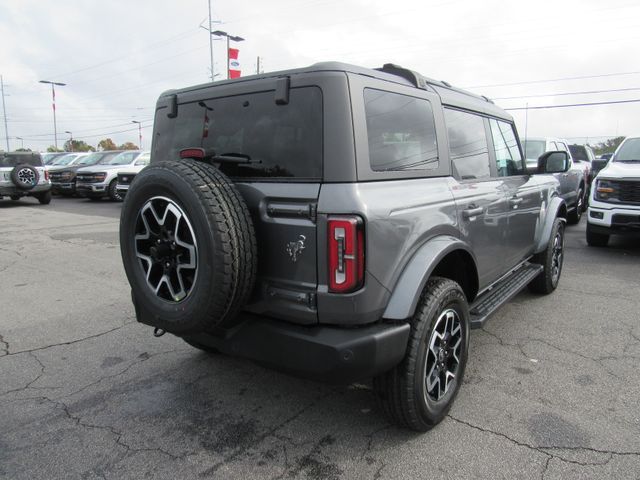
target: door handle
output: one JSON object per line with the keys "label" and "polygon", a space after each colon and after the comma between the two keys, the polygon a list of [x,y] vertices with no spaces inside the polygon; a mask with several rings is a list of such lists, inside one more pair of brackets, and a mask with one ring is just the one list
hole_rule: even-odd
{"label": "door handle", "polygon": [[509,204],[516,206],[523,202],[523,198],[515,196],[511,198],[510,198],[509,202],[511,203]]}
{"label": "door handle", "polygon": [[483,213],[485,208],[481,207],[477,207],[476,205],[469,205],[467,209],[463,210],[463,218],[468,219],[472,217],[474,217]]}

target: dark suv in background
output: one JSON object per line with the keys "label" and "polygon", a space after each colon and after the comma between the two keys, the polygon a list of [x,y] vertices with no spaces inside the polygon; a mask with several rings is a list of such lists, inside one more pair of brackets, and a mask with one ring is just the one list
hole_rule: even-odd
{"label": "dark suv in background", "polygon": [[161,95],[156,105],[151,164],[137,175],[124,201],[120,226],[121,252],[139,322],[154,326],[156,335],[171,331],[195,347],[247,357],[299,375],[339,383],[373,377],[374,393],[382,409],[399,424],[424,432],[445,417],[461,385],[467,359],[470,328],[481,327],[492,312],[528,285],[534,292],[551,293],[559,283],[564,257],[564,230],[567,208],[552,173],[568,171],[568,152],[549,152],[539,157],[537,174],[527,172],[512,117],[489,100],[390,64],[376,70],[338,63],[322,63],[308,67],[169,91]]}

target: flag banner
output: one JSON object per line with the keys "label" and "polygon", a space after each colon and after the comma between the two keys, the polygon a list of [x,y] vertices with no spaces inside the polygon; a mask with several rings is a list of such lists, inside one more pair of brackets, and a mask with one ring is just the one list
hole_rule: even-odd
{"label": "flag banner", "polygon": [[241,75],[241,69],[240,64],[238,60],[239,53],[239,49],[233,48],[229,48],[228,51],[229,64],[228,67],[229,74],[229,78],[233,79],[234,78],[239,78]]}

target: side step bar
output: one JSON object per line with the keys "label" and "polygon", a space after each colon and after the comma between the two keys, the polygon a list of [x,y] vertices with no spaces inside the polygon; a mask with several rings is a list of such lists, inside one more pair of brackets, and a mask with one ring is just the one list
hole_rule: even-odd
{"label": "side step bar", "polygon": [[486,292],[476,299],[476,301],[470,306],[471,328],[481,328],[484,324],[490,315],[516,295],[532,280],[540,274],[543,269],[542,265],[526,263],[525,264],[495,284]]}

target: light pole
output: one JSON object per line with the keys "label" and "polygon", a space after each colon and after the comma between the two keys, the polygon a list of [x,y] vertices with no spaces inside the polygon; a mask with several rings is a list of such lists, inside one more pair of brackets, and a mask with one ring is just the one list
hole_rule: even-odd
{"label": "light pole", "polygon": [[244,38],[237,36],[231,35],[223,31],[218,30],[211,32],[211,35],[215,35],[221,37],[226,37],[227,41],[226,57],[227,61],[227,79],[231,78],[230,77],[229,66],[229,55],[230,41],[240,42],[245,40]]}
{"label": "light pole", "polygon": [[14,137],[16,139],[21,141],[21,149],[24,149],[24,142],[22,137],[16,137],[18,136]]}
{"label": "light pole", "polygon": [[132,123],[138,124],[139,136],[139,147],[141,151],[143,149],[142,142],[141,123],[141,122],[136,120],[132,120]]}
{"label": "light pole", "polygon": [[55,86],[65,86],[66,84],[64,83],[45,80],[41,80],[38,82],[46,84],[51,84],[52,92],[52,103],[54,123],[54,144],[56,151],[58,150],[57,143],[57,128],[56,119],[55,96]]}
{"label": "light pole", "polygon": [[70,131],[66,131],[64,132],[70,135],[70,151],[73,152],[73,139],[72,132]]}
{"label": "light pole", "polygon": [[2,102],[4,122],[6,142],[7,147],[7,151],[10,151],[9,139],[7,121],[5,102],[5,98],[3,78],[0,74],[0,90],[2,98]]}

